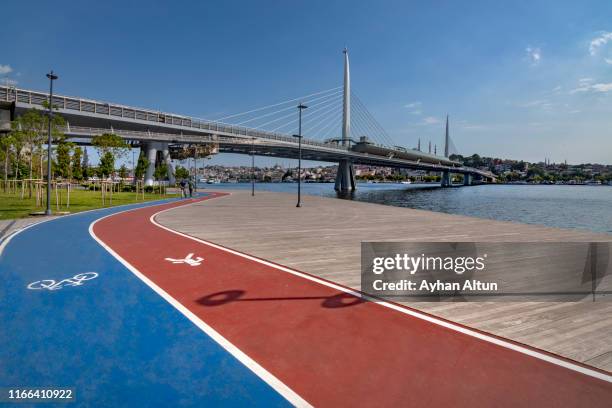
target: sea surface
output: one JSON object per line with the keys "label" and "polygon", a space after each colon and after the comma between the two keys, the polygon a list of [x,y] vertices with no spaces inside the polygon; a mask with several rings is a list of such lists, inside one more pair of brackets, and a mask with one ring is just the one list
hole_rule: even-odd
{"label": "sea surface", "polygon": [[[543,225],[553,227],[587,230],[612,234],[612,186],[528,185],[483,185],[467,187],[440,188],[436,185],[381,183],[358,183],[357,190],[353,194],[339,195],[335,192],[333,183],[302,183],[302,194],[315,195],[390,205],[499,220]],[[268,191],[297,193],[297,183],[255,183],[256,191]],[[204,190],[217,188],[250,189],[251,183],[223,183],[212,185],[200,185]]]}

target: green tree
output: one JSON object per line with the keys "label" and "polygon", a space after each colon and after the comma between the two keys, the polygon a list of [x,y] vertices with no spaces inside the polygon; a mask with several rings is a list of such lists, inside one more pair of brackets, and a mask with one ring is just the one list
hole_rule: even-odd
{"label": "green tree", "polygon": [[142,151],[141,150],[135,170],[134,183],[136,180],[140,180],[144,177],[148,164],[148,160],[145,156],[144,152]]}
{"label": "green tree", "polygon": [[119,169],[118,174],[121,179],[121,184],[123,181],[123,179],[127,178],[128,174],[128,170],[124,163],[123,163]]}
{"label": "green tree", "polygon": [[100,162],[98,168],[98,173],[99,177],[104,178],[112,175],[114,172],[115,157],[110,151],[106,151],[106,152],[102,154],[100,158]]}
{"label": "green tree", "polygon": [[[35,110],[37,113],[41,121],[35,121],[34,124],[39,127],[36,130],[40,136],[37,140],[39,156],[39,172],[41,179],[44,173],[43,169],[44,159],[46,151],[47,150],[42,147],[48,143],[48,134],[49,120],[47,112]],[[65,119],[59,114],[55,113],[52,118],[51,126],[52,142],[55,143],[60,143],[65,140],[65,136],[61,129],[66,125]],[[44,109],[48,109],[48,102],[46,100],[43,104]],[[54,106],[55,111],[60,107]]]}
{"label": "green tree", "polygon": [[89,163],[88,152],[87,147],[84,147],[83,152],[83,157],[81,166],[83,179],[87,180],[93,174]]}
{"label": "green tree", "polygon": [[[19,133],[22,140],[24,149],[28,159],[29,178],[33,177],[33,161],[35,152],[43,144],[43,138],[42,131],[45,121],[39,110],[35,109],[30,109],[16,119],[12,124],[12,128]],[[30,198],[32,193],[30,188]]]}
{"label": "green tree", "polygon": [[104,175],[112,175],[114,172],[114,168],[115,160],[124,156],[128,151],[131,148],[129,144],[119,136],[115,134],[101,134],[103,135],[96,136],[92,138],[92,144],[98,151],[100,158],[100,164],[101,170]]}
{"label": "green tree", "polygon": [[154,172],[154,178],[159,181],[166,180],[167,178],[168,169],[166,164],[164,163],[160,163],[156,168]]}
{"label": "green tree", "polygon": [[168,169],[166,164],[164,163],[160,163],[155,170],[154,175],[155,179],[161,181],[161,180],[165,180],[167,177]]}
{"label": "green tree", "polygon": [[4,184],[4,191],[6,191],[9,172],[9,168],[11,163],[12,151],[13,145],[15,141],[15,135],[11,132],[0,137],[0,148],[2,152],[3,156],[4,166],[3,172]]}
{"label": "green tree", "polygon": [[9,155],[13,155],[11,156],[14,157],[13,169],[13,176],[15,180],[19,178],[23,173],[19,170],[21,170],[21,158],[23,154],[24,144],[23,139],[23,135],[22,131],[14,128],[11,132]]}
{"label": "green tree", "polygon": [[66,178],[70,178],[71,174],[71,159],[70,155],[73,145],[72,143],[66,142],[61,142],[57,144],[56,151],[56,161],[54,171],[54,175],[57,177]]}
{"label": "green tree", "polygon": [[189,172],[186,168],[179,166],[177,166],[175,170],[175,178],[178,180],[184,179],[188,179],[190,176]]}
{"label": "green tree", "polygon": [[82,155],[82,149],[78,146],[74,148],[72,158],[72,177],[77,180],[79,181],[83,179],[83,172],[81,163]]}

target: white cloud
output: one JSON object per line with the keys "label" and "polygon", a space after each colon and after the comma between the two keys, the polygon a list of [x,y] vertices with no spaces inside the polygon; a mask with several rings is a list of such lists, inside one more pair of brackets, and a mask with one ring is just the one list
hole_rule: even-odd
{"label": "white cloud", "polygon": [[434,117],[430,116],[425,118],[424,117],[423,122],[424,124],[431,125],[440,123],[439,119],[438,119]]}
{"label": "white cloud", "polygon": [[581,78],[577,81],[582,84],[586,83],[593,82],[593,78],[592,78],[584,77],[586,78]]}
{"label": "white cloud", "polygon": [[541,61],[542,55],[540,48],[534,48],[530,46],[528,46],[525,51],[526,51],[527,57],[533,65],[536,65]]}
{"label": "white cloud", "polygon": [[612,65],[612,58],[604,58],[604,61],[608,64]]}
{"label": "white cloud", "polygon": [[420,115],[422,114],[422,110],[420,109],[422,105],[423,104],[419,101],[417,101],[409,103],[403,106],[406,107],[404,108],[411,109],[410,113],[414,115]]}
{"label": "white cloud", "polygon": [[553,105],[549,100],[544,99],[540,100],[534,100],[517,105],[522,108],[531,108],[535,107],[545,109],[550,109]]}
{"label": "white cloud", "polygon": [[592,89],[597,92],[601,92],[603,93],[612,91],[612,83],[599,83],[591,86]]}
{"label": "white cloud", "polygon": [[8,74],[13,71],[12,67],[9,65],[1,65],[0,63],[0,75],[4,75]]}
{"label": "white cloud", "polygon": [[612,83],[600,83],[592,84],[589,82],[579,82],[579,86],[568,93],[573,94],[583,92],[594,92],[603,93],[612,92]]}
{"label": "white cloud", "polygon": [[604,46],[610,41],[612,40],[612,32],[603,32],[600,36],[595,38],[590,42],[589,49],[589,53],[593,56],[597,54],[598,50],[599,49]]}

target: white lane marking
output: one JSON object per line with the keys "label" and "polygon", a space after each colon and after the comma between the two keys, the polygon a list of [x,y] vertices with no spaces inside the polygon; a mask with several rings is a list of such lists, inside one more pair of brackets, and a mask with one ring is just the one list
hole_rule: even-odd
{"label": "white lane marking", "polygon": [[[547,362],[592,377],[612,383],[612,375],[588,368],[560,358],[501,339],[427,315],[395,304],[389,303],[373,297],[318,278],[301,272],[230,249],[171,229],[160,224],[155,221],[155,216],[178,207],[174,207],[168,209],[162,210],[154,214],[150,217],[150,221],[158,227],[180,236],[199,242],[203,244],[271,267],[318,283],[355,296],[366,299],[378,305],[392,309],[432,323],[473,337]],[[188,205],[192,205],[196,203],[189,203]]]}
{"label": "white lane marking", "polygon": [[205,258],[199,257],[193,258],[194,253],[189,253],[185,258],[181,259],[176,259],[168,257],[164,259],[174,264],[187,264],[190,266],[197,266],[201,265],[201,264],[204,259]]}
{"label": "white lane marking", "polygon": [[[98,208],[82,211],[61,216],[38,221],[18,229],[0,238],[0,256],[1,256],[5,248],[13,238],[26,230],[38,225],[49,222],[96,211],[100,211],[117,208],[117,209],[128,206],[132,206],[142,204],[142,205],[134,209],[150,207],[167,204],[170,199],[163,199],[161,200],[155,200],[142,203],[137,203],[125,204],[112,207]],[[144,205],[146,204],[153,204],[151,205]],[[127,211],[125,210],[120,212]]]}
{"label": "white lane marking", "polygon": [[45,280],[37,281],[31,283],[26,287],[31,290],[35,290],[46,289],[52,291],[61,289],[65,286],[80,286],[84,284],[84,281],[86,281],[97,278],[99,275],[95,272],[87,272],[85,273],[78,274],[71,278],[64,279],[58,282],[49,279]]}
{"label": "white lane marking", "polygon": [[[184,306],[129,263],[101,240],[97,237],[93,231],[94,225],[98,222],[108,217],[121,213],[138,210],[136,208],[107,215],[92,222],[89,227],[89,233],[101,246],[120,262],[131,272],[186,317],[194,324],[260,378],[292,404],[298,407],[313,407],[311,405],[276,377],[252,359]],[[190,202],[188,205],[195,204]]]}

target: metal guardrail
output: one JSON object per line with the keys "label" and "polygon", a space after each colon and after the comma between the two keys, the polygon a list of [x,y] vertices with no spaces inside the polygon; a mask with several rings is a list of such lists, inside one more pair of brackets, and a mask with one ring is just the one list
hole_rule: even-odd
{"label": "metal guardrail", "polygon": [[[138,120],[161,126],[168,125],[191,129],[203,130],[212,132],[223,133],[246,137],[255,137],[290,142],[295,139],[285,134],[265,131],[229,124],[145,109],[81,98],[58,95],[53,96],[53,106],[65,111],[78,111],[102,116],[106,116],[110,118]],[[49,95],[45,93],[5,86],[0,86],[0,101],[13,102],[41,106],[49,100]],[[348,151],[348,147],[330,143],[324,143],[309,139],[303,138],[302,144],[336,148]]]}
{"label": "metal guardrail", "polygon": [[[218,142],[237,143],[238,138],[260,138],[288,143],[297,144],[295,138],[281,133],[262,131],[250,128],[178,115],[81,98],[58,95],[54,95],[52,104],[60,110],[84,112],[107,117],[137,120],[161,126],[167,125],[178,126],[188,129],[203,130],[216,133],[210,136],[210,142]],[[0,86],[0,101],[20,103],[31,105],[42,106],[49,100],[49,95],[45,93],[4,86]],[[120,130],[124,137],[146,140],[155,140],[161,136],[170,140],[187,141],[197,138],[202,138],[206,135],[186,135],[171,133],[132,131]],[[325,143],[303,138],[301,144],[353,153],[348,146],[344,146],[337,143]],[[76,133],[96,135],[107,132],[111,129],[106,129],[69,126],[63,130],[67,133],[78,134]],[[463,167],[456,167],[452,170],[475,173],[488,177],[495,177],[492,173],[473,168]],[[220,133],[238,136],[225,139]],[[425,167],[429,167],[422,163],[415,162],[415,164]]]}

